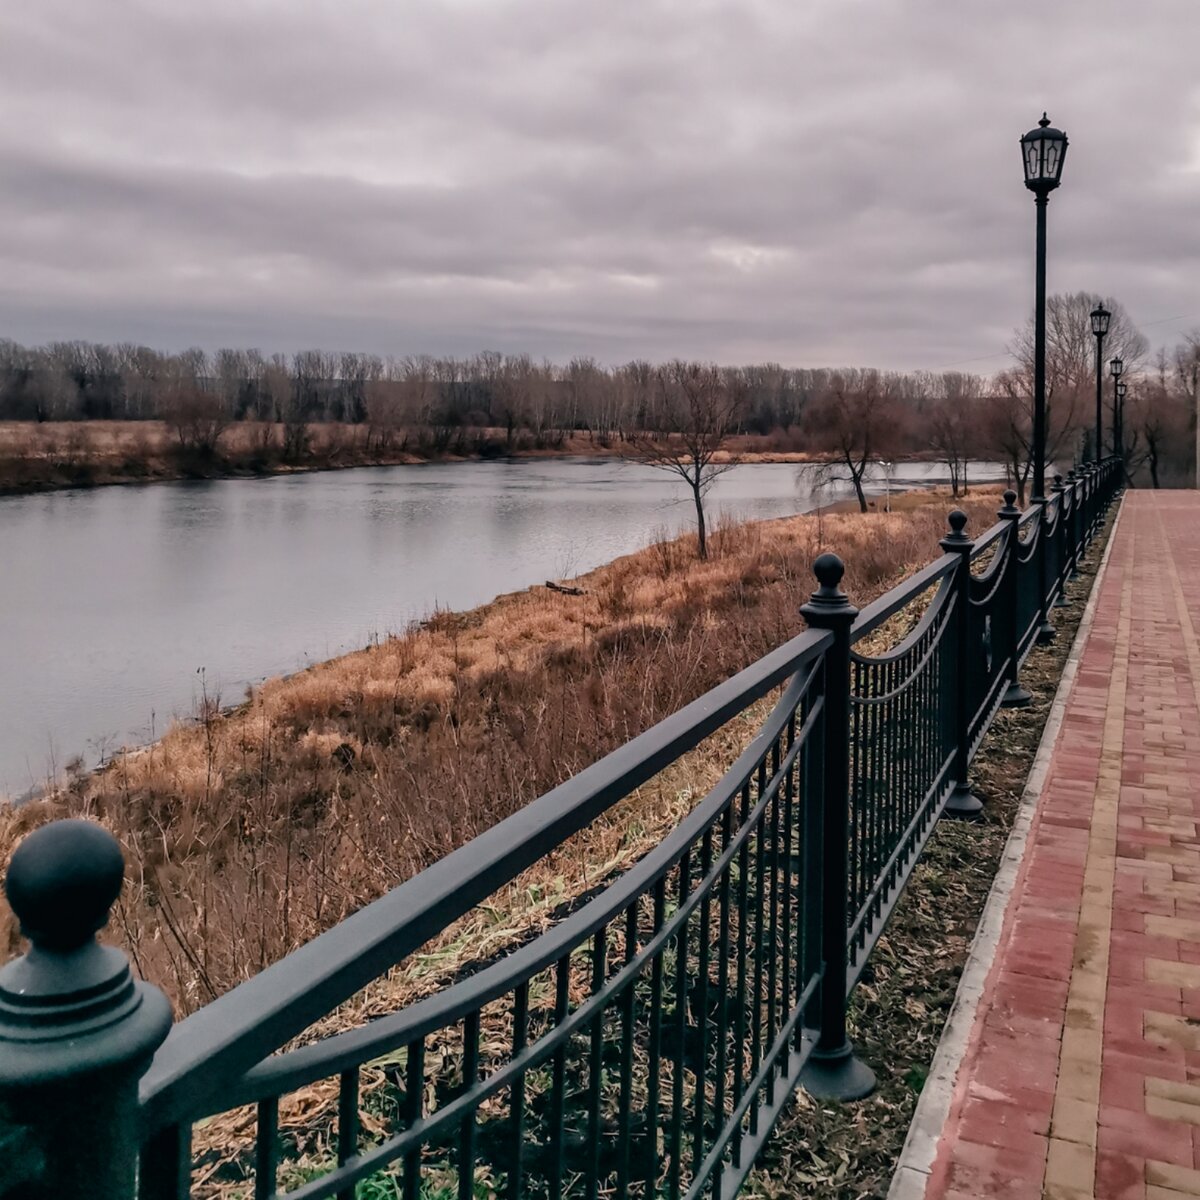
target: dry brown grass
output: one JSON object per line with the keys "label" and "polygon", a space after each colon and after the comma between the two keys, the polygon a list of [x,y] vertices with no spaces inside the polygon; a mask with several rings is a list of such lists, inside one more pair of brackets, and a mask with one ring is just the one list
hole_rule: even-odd
{"label": "dry brown grass", "polygon": [[[180,1012],[190,1011],[316,935],[801,630],[797,609],[812,588],[811,560],[828,545],[846,558],[848,593],[861,604],[936,554],[950,498],[925,492],[909,511],[796,518],[717,529],[710,562],[695,560],[693,538],[651,547],[581,577],[582,597],[531,588],[465,614],[442,614],[408,635],[261,686],[240,709],[174,727],[154,746],[120,755],[107,769],[76,781],[61,793],[0,816],[0,849],[5,855],[22,832],[68,813],[92,815],[110,827],[125,846],[132,879],[114,925],[141,972],[168,990]],[[754,729],[751,713],[538,867],[533,899],[526,879],[492,902],[507,938],[537,927],[564,899],[636,858],[719,775]],[[442,942],[486,954],[488,919],[449,930]],[[977,494],[967,504],[974,529],[984,529],[997,505],[994,494]],[[445,969],[437,947],[405,967],[412,979]],[[15,953],[19,941],[6,910],[0,917],[0,951]]]}

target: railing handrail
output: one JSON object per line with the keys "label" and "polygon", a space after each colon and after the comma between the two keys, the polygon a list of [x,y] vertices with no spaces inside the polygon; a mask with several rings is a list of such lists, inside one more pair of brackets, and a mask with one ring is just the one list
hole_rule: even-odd
{"label": "railing handrail", "polygon": [[649,779],[817,656],[830,644],[831,635],[810,630],[797,636],[721,684],[304,945],[200,1009],[174,1027],[142,1081],[140,1092],[148,1133],[179,1120],[399,962]]}
{"label": "railing handrail", "polygon": [[905,579],[862,609],[851,627],[851,641],[852,645],[876,630],[888,620],[936,583],[952,574],[957,565],[957,556],[945,554]]}
{"label": "railing handrail", "polygon": [[[512,991],[515,986],[551,966],[626,909],[630,903],[667,875],[702,833],[737,796],[762,757],[762,747],[780,736],[814,683],[815,669],[804,670],[802,665],[752,740],[708,794],[650,851],[579,908],[496,963],[398,1011],[316,1042],[266,1059],[252,1067],[233,1088],[233,1093],[222,1093],[216,1108],[188,1112],[187,1120],[196,1120],[216,1112],[289,1092],[368,1061],[449,1024]],[[798,748],[820,714],[822,700],[817,696],[803,728],[795,734]]]}

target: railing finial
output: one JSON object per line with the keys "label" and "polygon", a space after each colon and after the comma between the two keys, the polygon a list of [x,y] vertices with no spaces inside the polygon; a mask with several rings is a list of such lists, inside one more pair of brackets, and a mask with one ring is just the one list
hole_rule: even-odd
{"label": "railing finial", "polygon": [[1017,494],[1013,489],[1008,489],[1003,494],[1004,505],[997,515],[1003,517],[1012,517],[1015,513],[1018,517],[1020,513],[1016,506]]}
{"label": "railing finial", "polygon": [[124,862],[118,842],[100,825],[86,820],[71,819],[52,823],[27,836],[13,854],[4,885],[6,896],[20,923],[22,934],[39,949],[71,950],[83,945],[107,924],[110,909],[123,886]]}
{"label": "railing finial", "polygon": [[967,514],[962,509],[954,509],[948,515],[947,519],[952,532],[942,540],[943,547],[947,541],[956,544],[971,540],[966,535],[965,530],[968,520]]}
{"label": "railing finial", "polygon": [[0,969],[0,1107],[19,1132],[22,1159],[42,1195],[127,1200],[133,1196],[139,1133],[137,1083],[171,1027],[171,1007],[158,988],[134,980],[125,954],[95,940],[120,892],[125,867],[120,847],[111,834],[96,822],[74,819],[52,822],[25,837],[13,855],[5,881],[5,892],[31,946],[29,953]]}
{"label": "railing finial", "polygon": [[845,563],[834,553],[824,552],[813,563],[813,572],[820,586],[812,594],[806,608],[810,605],[820,609],[839,609],[848,606],[848,598],[840,586],[845,573]]}

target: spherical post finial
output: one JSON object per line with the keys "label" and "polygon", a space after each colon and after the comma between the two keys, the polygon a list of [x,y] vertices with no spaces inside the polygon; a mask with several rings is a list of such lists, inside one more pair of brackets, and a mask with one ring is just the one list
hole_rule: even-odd
{"label": "spherical post finial", "polygon": [[962,509],[954,509],[948,515],[947,520],[952,531],[939,542],[943,549],[950,550],[955,550],[966,544],[971,544],[971,540],[965,531],[968,520],[967,514]]}
{"label": "spherical post finial", "polygon": [[837,591],[845,573],[845,566],[843,562],[837,555],[830,552],[824,552],[813,562],[813,572],[822,590],[827,591]]}
{"label": "spherical post finial", "polygon": [[835,554],[826,551],[813,561],[813,572],[819,585],[801,611],[810,625],[820,625],[826,617],[852,619],[858,611],[849,601],[840,585],[845,573],[845,563]]}
{"label": "spherical post finial", "polygon": [[1002,517],[1012,517],[1014,514],[1019,516],[1019,511],[1016,507],[1017,494],[1014,490],[1008,489],[1003,493],[1004,507],[999,511],[998,515]]}
{"label": "spherical post finial", "polygon": [[85,945],[107,922],[109,913],[121,890],[125,862],[119,845],[111,833],[93,821],[70,819],[51,823],[26,836],[12,856],[5,881],[5,892],[23,933],[35,946],[65,950]]}

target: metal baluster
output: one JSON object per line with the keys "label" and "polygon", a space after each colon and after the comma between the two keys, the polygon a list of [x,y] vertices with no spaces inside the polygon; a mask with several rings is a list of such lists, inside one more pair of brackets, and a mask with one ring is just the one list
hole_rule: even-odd
{"label": "metal baluster", "polygon": [[[823,916],[821,900],[823,883],[822,865],[824,850],[825,772],[825,712],[823,698],[822,707],[812,730],[805,752],[806,775],[802,800],[802,873],[797,886],[797,897],[803,913],[803,951],[797,962],[797,996],[801,994],[821,967]],[[799,1050],[804,1036],[803,1027],[819,1028],[821,999],[818,994],[809,1001],[803,1021],[797,1024],[795,1044]]]}
{"label": "metal baluster", "polygon": [[[781,787],[777,787],[770,804],[771,824],[771,835],[769,857],[769,955],[767,961],[767,1006],[764,1045],[769,1048],[774,1040],[776,1032],[776,1007],[778,986],[779,966],[779,847]],[[778,739],[776,739],[772,753],[773,776],[778,779],[780,768],[780,755]],[[775,1093],[775,1071],[768,1076],[766,1095],[767,1101],[773,1104]]]}
{"label": "metal baluster", "polygon": [[[549,1195],[552,1200],[557,1200],[562,1194],[563,1144],[564,1123],[566,1043],[560,1040],[554,1051],[552,1061],[552,1078],[548,1136],[549,1146]],[[560,1027],[568,1014],[571,961],[569,954],[558,960],[556,968],[555,1002],[554,1019],[556,1028]]]}
{"label": "metal baluster", "polygon": [[[720,934],[718,946],[718,1007],[719,1017],[716,1049],[714,1115],[717,1128],[723,1126],[725,1117],[726,1081],[729,1033],[729,961],[730,895],[729,869],[727,865],[722,871],[718,887]],[[733,832],[733,810],[730,802],[722,813],[722,851],[727,850],[732,840]]]}
{"label": "metal baluster", "polygon": [[[357,1153],[359,1132],[359,1070],[355,1067],[341,1073],[339,1079],[337,1160],[339,1167],[345,1166]],[[355,1200],[356,1185],[352,1184],[337,1193],[337,1200]]]}
{"label": "metal baluster", "polygon": [[[458,1190],[459,1200],[473,1200],[474,1191],[475,1143],[477,1109],[472,1107],[463,1119],[460,1131]],[[480,1012],[476,1010],[466,1015],[463,1024],[464,1058],[463,1065],[463,1094],[469,1092],[478,1081],[479,1063]]]}
{"label": "metal baluster", "polygon": [[254,1191],[255,1200],[274,1200],[277,1188],[278,1146],[277,1122],[278,1118],[278,1098],[273,1097],[259,1101],[257,1107],[257,1116],[255,1146]]}
{"label": "metal baluster", "polygon": [[138,1175],[138,1193],[140,1200],[188,1200],[190,1193],[191,1169],[191,1125],[175,1125],[159,1131],[150,1137],[143,1147]]}
{"label": "metal baluster", "polygon": [[[753,838],[755,844],[754,859],[755,863],[754,936],[755,949],[753,982],[754,994],[752,1011],[750,1015],[751,1052],[749,1074],[752,1079],[760,1066],[763,1047],[762,1038],[764,971],[764,952],[763,924],[766,876],[765,865],[765,846],[766,812],[761,806],[766,788],[766,762],[759,764],[758,775],[757,800],[760,806]],[[751,1104],[749,1125],[751,1133],[758,1133],[758,1104]]]}
{"label": "metal baluster", "polygon": [[[604,1007],[592,1018],[590,1030],[590,1050],[588,1084],[588,1161],[585,1182],[585,1194],[589,1200],[596,1200],[598,1192],[601,1130],[600,1126],[604,1041]],[[591,995],[596,996],[603,988],[607,967],[607,925],[603,925],[593,936],[591,986]]]}
{"label": "metal baluster", "polygon": [[[670,1137],[670,1153],[669,1194],[673,1200],[678,1200],[681,1187],[684,1114],[684,1076],[686,1056],[687,970],[688,944],[687,921],[679,926],[676,944],[675,1005],[675,1059],[673,1065],[673,1095]],[[690,853],[685,852],[680,861],[678,879],[678,907],[682,907],[689,895]]]}
{"label": "metal baluster", "polygon": [[[405,1127],[411,1129],[422,1119],[424,1107],[425,1069],[425,1044],[424,1037],[408,1044],[406,1054]],[[403,1182],[404,1200],[419,1200],[421,1189],[421,1150],[419,1146],[415,1146],[403,1156]]]}
{"label": "metal baluster", "polygon": [[[522,1193],[524,1171],[525,1113],[526,1089],[524,1072],[512,1084],[510,1103],[511,1123],[511,1157],[508,1176],[508,1194],[511,1200],[518,1200]],[[526,1048],[528,1033],[528,1009],[529,981],[525,980],[518,984],[514,992],[513,1011],[513,1029],[511,1057],[515,1060]]]}
{"label": "metal baluster", "polygon": [[[795,789],[799,763],[798,757],[793,759],[784,781],[784,853],[783,857],[784,871],[781,887],[782,968],[780,972],[780,985],[782,989],[780,1000],[781,1020],[786,1021],[791,1014],[792,962],[793,944],[798,948],[799,921],[793,918],[792,869],[797,850],[795,812]],[[787,749],[789,753],[794,749],[796,734],[796,720],[794,715],[789,719]],[[793,942],[793,930],[797,941]]]}
{"label": "metal baluster", "polygon": [[[663,962],[663,953],[661,949],[654,957],[651,966],[651,981],[650,1000],[647,1018],[649,1025],[649,1074],[647,1090],[646,1138],[647,1144],[647,1167],[645,1181],[645,1197],[656,1196],[659,1159],[657,1138],[661,1085]],[[653,934],[657,935],[662,929],[665,919],[665,879],[661,878],[655,883],[653,897]]]}
{"label": "metal baluster", "polygon": [[701,900],[698,927],[698,968],[696,994],[697,1006],[697,1043],[695,1074],[695,1089],[692,1137],[693,1143],[693,1165],[697,1168],[704,1158],[705,1150],[707,1048],[710,949],[711,945],[711,893],[707,888],[706,880],[712,865],[712,825],[703,833],[699,877],[700,885],[706,889]]}
{"label": "metal baluster", "polygon": [[854,802],[853,796],[861,794],[859,782],[862,771],[863,705],[853,703],[853,698],[864,696],[865,676],[863,664],[855,660],[852,664],[851,741],[850,749],[851,755],[851,813],[850,826],[851,842],[849,858],[850,891],[852,908],[856,912],[860,906],[864,875],[863,862],[865,828],[861,806]]}
{"label": "metal baluster", "polygon": [[[742,1097],[745,1080],[743,1072],[745,1051],[747,987],[746,972],[747,926],[749,904],[749,848],[747,840],[743,840],[739,849],[738,858],[739,869],[737,906],[738,916],[737,949],[736,954],[737,972],[732,1103],[735,1109]],[[740,1121],[732,1132],[731,1151],[733,1164],[740,1165],[742,1126]],[[741,790],[741,824],[745,825],[750,807],[749,783]]]}
{"label": "metal baluster", "polygon": [[[635,1031],[635,999],[636,979],[632,979],[621,994],[621,1071],[619,1097],[617,1154],[617,1196],[623,1198],[628,1196],[630,1177],[630,1133],[633,1069],[633,1054]],[[629,964],[636,956],[638,944],[638,900],[635,899],[626,912],[625,948],[625,965]]]}

